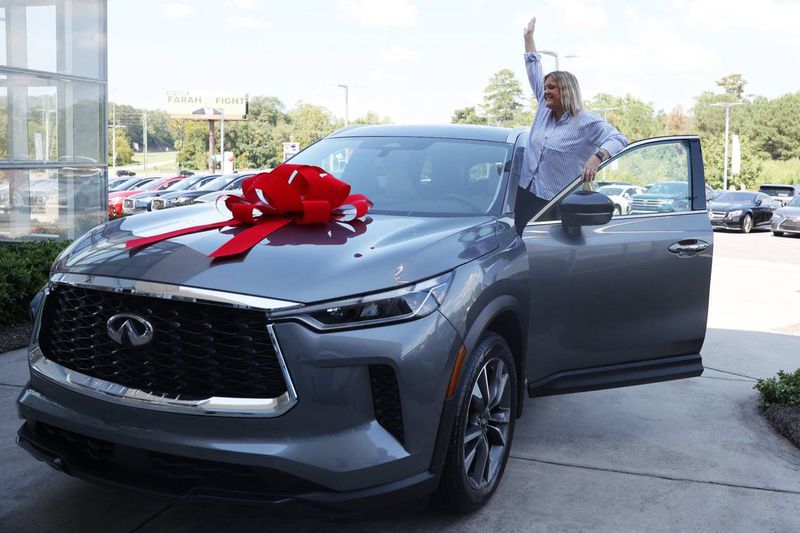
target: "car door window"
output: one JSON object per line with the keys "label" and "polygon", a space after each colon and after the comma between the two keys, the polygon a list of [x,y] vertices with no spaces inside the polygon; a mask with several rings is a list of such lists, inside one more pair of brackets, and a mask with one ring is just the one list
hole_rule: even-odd
{"label": "car door window", "polygon": [[[625,182],[637,185],[628,199],[630,204],[629,209],[618,212],[618,216],[651,215],[692,211],[691,173],[689,152],[683,141],[666,141],[662,143],[649,144],[623,152],[603,165],[597,175],[597,180],[603,182]],[[533,222],[559,220],[558,202],[554,202],[540,216],[534,217]],[[563,193],[555,198],[562,198],[581,190],[595,190],[594,184],[584,184],[578,179]],[[606,186],[597,190],[602,193],[611,189]]]}

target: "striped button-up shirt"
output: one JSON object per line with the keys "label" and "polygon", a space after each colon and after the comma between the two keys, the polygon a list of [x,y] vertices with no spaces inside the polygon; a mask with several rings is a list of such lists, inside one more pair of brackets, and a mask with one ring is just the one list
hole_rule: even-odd
{"label": "striped button-up shirt", "polygon": [[584,109],[575,116],[565,112],[557,122],[554,112],[545,105],[543,73],[539,53],[525,53],[526,68],[531,87],[538,101],[538,106],[531,129],[523,160],[519,185],[545,200],[550,200],[569,185],[574,179],[580,175],[587,160],[599,147],[614,155],[627,145],[627,138],[595,113]]}

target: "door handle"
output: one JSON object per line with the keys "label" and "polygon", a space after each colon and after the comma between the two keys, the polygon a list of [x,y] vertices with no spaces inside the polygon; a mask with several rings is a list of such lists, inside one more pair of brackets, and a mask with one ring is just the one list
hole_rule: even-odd
{"label": "door handle", "polygon": [[711,245],[705,241],[692,239],[688,240],[680,241],[669,246],[668,250],[672,253],[681,256],[692,256],[707,250]]}

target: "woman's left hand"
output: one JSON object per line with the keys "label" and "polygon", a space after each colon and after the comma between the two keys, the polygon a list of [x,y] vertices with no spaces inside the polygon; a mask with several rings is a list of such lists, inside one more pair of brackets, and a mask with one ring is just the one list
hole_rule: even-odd
{"label": "woman's left hand", "polygon": [[592,155],[587,161],[584,167],[582,175],[582,182],[590,182],[594,180],[596,175],[597,169],[599,167],[600,163],[599,159],[596,156]]}

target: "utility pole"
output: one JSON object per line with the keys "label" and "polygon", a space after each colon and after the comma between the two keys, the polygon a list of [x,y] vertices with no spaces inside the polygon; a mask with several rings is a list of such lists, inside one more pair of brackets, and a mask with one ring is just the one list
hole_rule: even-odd
{"label": "utility pole", "polygon": [[223,172],[224,166],[224,137],[225,133],[224,126],[224,107],[220,110],[222,111],[221,120],[221,124],[220,147],[220,172]]}
{"label": "utility pole", "polygon": [[730,103],[724,102],[718,102],[709,105],[716,107],[725,107],[725,116],[724,161],[723,184],[723,191],[728,191],[728,149],[730,107],[738,105],[743,105],[743,102],[734,102]]}
{"label": "utility pole", "polygon": [[216,140],[215,139],[215,131],[214,124],[213,120],[209,120],[209,168],[208,166],[210,172],[213,173],[215,169],[213,157],[215,151],[214,149]]}
{"label": "utility pole", "polygon": [[148,138],[147,115],[146,110],[143,114],[143,133],[144,155],[144,176],[146,177],[148,176],[147,172],[148,146]]}
{"label": "utility pole", "polygon": [[349,125],[349,85],[344,84],[337,85],[345,90],[345,126]]}
{"label": "utility pole", "polygon": [[115,102],[112,102],[112,175],[116,175],[116,116],[115,112],[116,106]]}

